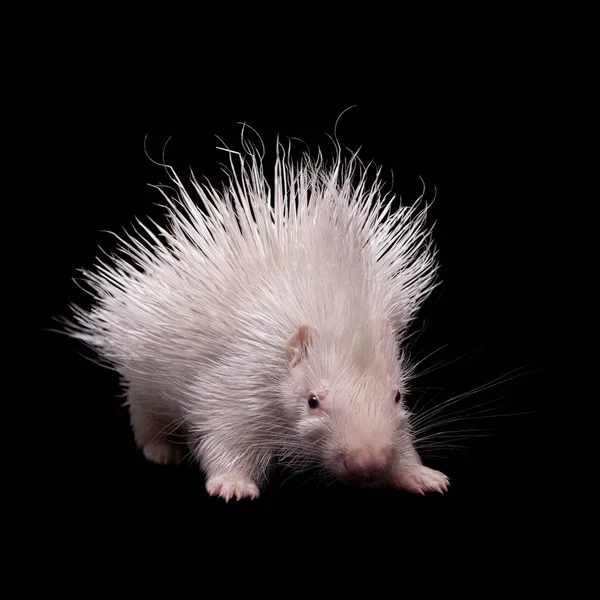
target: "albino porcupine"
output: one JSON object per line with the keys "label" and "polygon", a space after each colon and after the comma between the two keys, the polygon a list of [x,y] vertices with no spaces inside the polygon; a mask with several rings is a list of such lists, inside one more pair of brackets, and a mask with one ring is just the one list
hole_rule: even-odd
{"label": "albino porcupine", "polygon": [[402,353],[402,340],[423,299],[432,289],[436,265],[424,208],[393,207],[394,197],[383,191],[379,170],[373,174],[353,154],[345,158],[338,144],[332,163],[327,164],[320,152],[314,160],[306,153],[296,163],[278,143],[272,186],[264,175],[262,155],[244,141],[242,153],[229,151],[231,170],[222,191],[190,177],[200,205],[196,204],[173,169],[165,165],[177,193],[172,197],[160,187],[167,204],[168,224],[121,241],[122,254],[83,273],[95,301],[90,312],[74,305],[68,333],[90,345],[123,378],[135,441],[149,460],[162,464],[181,460],[182,451],[173,438],[188,440],[185,448],[204,470],[208,493],[226,498],[257,497],[272,464],[283,463],[297,469],[315,465],[343,480],[386,484],[414,492],[444,491],[449,483],[444,474],[423,466],[413,446],[409,415],[402,398],[410,372]]}

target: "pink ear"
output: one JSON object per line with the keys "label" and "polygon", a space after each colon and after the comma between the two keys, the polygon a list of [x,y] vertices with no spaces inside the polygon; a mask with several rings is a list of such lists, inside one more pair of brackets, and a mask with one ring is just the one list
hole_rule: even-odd
{"label": "pink ear", "polygon": [[311,335],[314,335],[314,329],[304,324],[298,327],[297,331],[291,335],[286,344],[286,352],[291,366],[294,367],[298,365],[306,356],[307,350]]}

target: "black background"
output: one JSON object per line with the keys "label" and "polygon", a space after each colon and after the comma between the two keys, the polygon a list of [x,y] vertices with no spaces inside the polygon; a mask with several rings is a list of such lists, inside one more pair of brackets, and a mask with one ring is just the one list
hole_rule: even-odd
{"label": "black background", "polygon": [[[597,272],[585,263],[595,255],[597,66],[593,61],[597,21],[580,5],[410,5],[297,5],[273,5],[193,4],[189,14],[164,4],[153,6],[24,7],[7,11],[3,79],[3,213],[5,325],[15,340],[6,342],[4,402],[3,508],[7,574],[16,576],[16,587],[75,588],[79,597],[106,585],[108,594],[127,593],[123,579],[134,579],[133,595],[149,585],[154,591],[169,562],[178,564],[165,589],[171,595],[288,594],[307,584],[311,596],[331,588],[338,596],[346,583],[357,593],[426,594],[438,586],[487,598],[506,591],[513,595],[550,590],[572,598],[591,572],[596,508],[588,515],[586,503],[595,500],[595,401],[594,310],[584,306]],[[115,376],[94,364],[81,345],[50,331],[70,301],[86,302],[73,280],[77,268],[90,266],[100,250],[114,243],[105,230],[119,231],[137,216],[158,215],[159,193],[146,185],[165,182],[165,174],[144,155],[144,137],[155,159],[170,136],[166,157],[183,175],[188,167],[219,182],[217,134],[235,147],[241,120],[256,128],[270,149],[277,133],[326,147],[337,116],[353,104],[338,125],[339,140],[394,173],[394,191],[410,203],[421,190],[420,176],[438,196],[432,209],[443,284],[423,308],[419,325],[427,323],[414,351],[422,356],[444,347],[421,366],[458,360],[417,380],[419,387],[442,387],[439,402],[517,369],[529,373],[465,400],[457,409],[497,400],[496,413],[528,413],[469,422],[465,427],[492,427],[493,436],[467,440],[465,453],[447,452],[427,464],[445,470],[453,482],[446,496],[413,497],[390,490],[374,491],[291,481],[273,481],[256,502],[226,503],[206,496],[202,474],[192,465],[164,468],[148,464],[134,447]]]}
{"label": "black background", "polygon": [[[59,165],[53,172],[57,193],[42,207],[40,225],[41,314],[35,325],[40,334],[44,396],[59,399],[67,431],[65,457],[59,468],[70,491],[62,507],[83,526],[112,532],[117,540],[134,540],[133,530],[157,523],[174,536],[196,526],[207,529],[233,523],[277,523],[284,528],[300,522],[343,526],[391,537],[429,530],[440,540],[447,527],[488,536],[511,535],[520,548],[545,543],[547,507],[552,495],[546,428],[547,416],[557,405],[552,369],[553,337],[549,324],[556,320],[550,275],[556,257],[551,242],[555,220],[551,186],[556,129],[549,129],[537,84],[526,88],[514,81],[508,88],[489,76],[466,88],[460,79],[444,81],[432,95],[411,85],[383,98],[366,98],[351,94],[323,98],[308,94],[289,102],[265,93],[261,98],[207,99],[198,92],[178,123],[155,117],[129,127],[122,123],[70,129],[61,136]],[[137,216],[160,216],[160,194],[147,184],[166,182],[166,174],[145,156],[144,139],[150,156],[159,160],[166,142],[165,158],[186,178],[188,167],[218,183],[221,178],[217,135],[235,148],[243,121],[258,131],[271,154],[277,137],[299,137],[313,147],[332,148],[328,138],[340,113],[354,105],[338,122],[337,137],[351,149],[361,148],[361,157],[383,166],[383,176],[393,180],[394,192],[410,204],[420,194],[424,180],[427,198],[437,194],[431,213],[441,266],[442,284],[427,302],[416,326],[424,328],[412,351],[422,357],[439,350],[421,366],[423,370],[442,361],[442,367],[414,382],[417,388],[442,388],[437,403],[519,370],[520,376],[463,400],[454,408],[475,411],[478,405],[492,400],[493,418],[476,419],[455,428],[491,428],[492,436],[463,440],[464,451],[439,451],[426,463],[447,472],[452,482],[448,494],[415,497],[391,490],[365,490],[280,477],[269,484],[259,500],[227,504],[205,493],[202,475],[193,464],[166,468],[147,463],[135,448],[125,412],[121,409],[117,376],[93,363],[84,347],[47,329],[56,327],[51,318],[67,314],[68,301],[87,302],[73,280],[77,268],[91,266],[101,246],[110,250],[113,240],[103,231],[120,231]],[[414,391],[411,403],[424,392]]]}

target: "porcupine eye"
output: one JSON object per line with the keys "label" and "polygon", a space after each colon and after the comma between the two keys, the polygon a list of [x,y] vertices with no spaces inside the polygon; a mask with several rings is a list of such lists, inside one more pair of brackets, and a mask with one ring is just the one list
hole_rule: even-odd
{"label": "porcupine eye", "polygon": [[308,400],[308,404],[309,408],[314,409],[318,408],[319,406],[319,402],[318,398],[314,395],[311,395]]}
{"label": "porcupine eye", "polygon": [[402,396],[400,391],[397,391],[395,398],[395,403],[399,403],[402,397]]}

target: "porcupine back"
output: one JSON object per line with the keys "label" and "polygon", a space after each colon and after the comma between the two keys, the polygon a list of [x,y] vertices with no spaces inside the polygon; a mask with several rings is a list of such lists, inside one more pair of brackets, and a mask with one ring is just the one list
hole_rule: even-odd
{"label": "porcupine back", "polygon": [[159,384],[177,386],[191,376],[219,368],[221,359],[244,347],[238,359],[240,369],[250,374],[257,364],[266,372],[281,366],[286,338],[302,323],[336,332],[343,352],[368,354],[377,342],[382,318],[390,321],[396,333],[404,331],[432,286],[435,264],[425,211],[401,206],[393,210],[394,197],[383,193],[378,171],[372,174],[353,154],[345,160],[339,147],[333,161],[327,166],[320,152],[314,160],[305,154],[297,163],[278,145],[273,182],[270,186],[264,175],[261,155],[246,144],[244,153],[229,152],[231,170],[226,184],[221,191],[190,177],[198,206],[173,170],[166,167],[177,193],[173,196],[159,187],[166,201],[168,224],[151,229],[139,222],[145,233],[120,239],[122,254],[83,273],[96,302],[91,312],[75,307],[71,334],[89,344],[127,380],[136,377]]}

